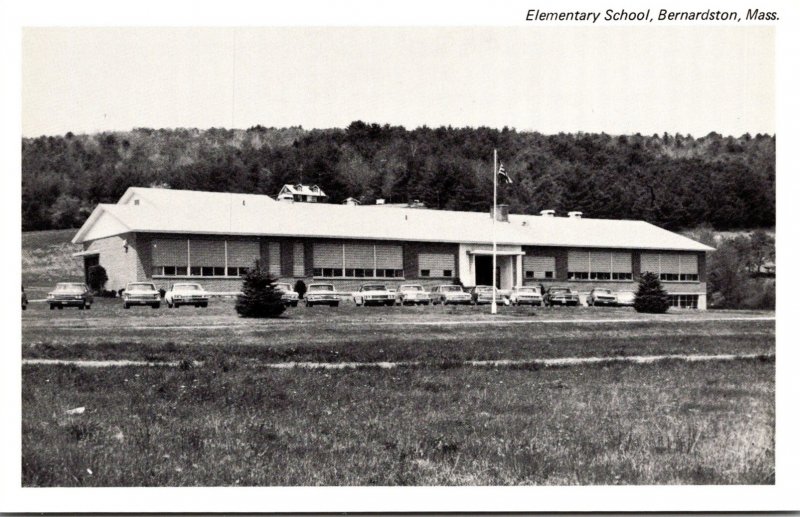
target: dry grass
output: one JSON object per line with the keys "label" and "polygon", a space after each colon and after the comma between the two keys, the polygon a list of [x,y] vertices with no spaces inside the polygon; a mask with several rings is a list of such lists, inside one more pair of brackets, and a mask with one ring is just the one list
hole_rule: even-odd
{"label": "dry grass", "polygon": [[[324,372],[263,370],[228,361],[195,369],[127,368],[97,370],[68,367],[23,367],[23,452],[22,481],[25,486],[390,485],[585,484],[774,484],[774,362],[756,360],[710,363],[531,369],[413,368],[388,371],[366,370]],[[88,408],[83,415],[67,416],[64,411],[77,405]]]}
{"label": "dry grass", "polygon": [[59,281],[79,281],[83,279],[82,261],[72,256],[73,253],[81,251],[83,247],[69,243],[77,230],[69,229],[65,230],[53,230],[22,233],[22,283],[27,287],[32,286],[36,287],[49,286]]}

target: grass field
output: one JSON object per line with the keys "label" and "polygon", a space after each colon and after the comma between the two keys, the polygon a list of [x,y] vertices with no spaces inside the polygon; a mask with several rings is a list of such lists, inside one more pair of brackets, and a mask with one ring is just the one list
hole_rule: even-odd
{"label": "grass field", "polygon": [[[295,308],[279,320],[256,322],[237,318],[230,300],[217,300],[207,309],[120,309],[118,300],[100,300],[91,311],[49,311],[44,303],[32,304],[22,317],[22,358],[101,359],[137,359],[179,362],[180,367],[128,367],[98,368],[28,365],[23,367],[23,486],[383,485],[584,484],[774,484],[774,320],[727,320],[738,317],[771,317],[771,313],[679,312],[651,318],[626,309],[557,309],[503,308],[493,324],[486,308]],[[673,360],[650,365],[624,364],[560,367],[470,367],[467,360],[718,353],[759,353],[758,359],[691,363]],[[291,361],[344,362],[417,361],[413,367],[330,370],[274,370],[263,365]],[[66,409],[86,407],[83,415],[67,415]]]}
{"label": "grass field", "polygon": [[57,281],[81,281],[83,277],[82,263],[71,254],[81,251],[83,247],[69,243],[76,233],[75,229],[28,232],[22,232],[21,254],[22,264],[22,284],[27,288],[52,287]]}

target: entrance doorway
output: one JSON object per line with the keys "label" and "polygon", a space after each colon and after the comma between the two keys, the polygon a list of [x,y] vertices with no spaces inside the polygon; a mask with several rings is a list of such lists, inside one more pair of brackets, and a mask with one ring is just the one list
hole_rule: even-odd
{"label": "entrance doorway", "polygon": [[89,282],[88,274],[89,270],[92,266],[99,265],[100,261],[99,260],[99,255],[84,255],[84,279],[87,286]]}
{"label": "entrance doorway", "polygon": [[[492,255],[475,255],[475,279],[476,285],[492,285]],[[500,266],[499,264],[501,257],[498,257],[498,266],[495,271],[494,278],[494,286],[500,286]]]}

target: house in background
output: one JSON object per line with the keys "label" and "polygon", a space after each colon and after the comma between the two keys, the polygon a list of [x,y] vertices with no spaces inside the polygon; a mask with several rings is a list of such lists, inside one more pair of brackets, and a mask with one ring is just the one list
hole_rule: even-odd
{"label": "house in background", "polygon": [[[622,292],[634,291],[641,272],[649,271],[658,274],[675,307],[706,309],[706,252],[713,248],[643,221],[591,219],[576,211],[563,218],[547,210],[538,215],[509,214],[506,206],[499,206],[494,220],[490,213],[450,211],[376,204],[355,206],[310,202],[281,203],[265,195],[203,192],[131,187],[116,204],[99,204],[72,240],[85,248],[79,255],[87,265],[98,263],[107,269],[110,289],[119,289],[132,280],[151,280],[164,287],[174,282],[188,279],[201,281],[210,292],[238,292],[242,286],[240,276],[257,260],[281,281],[332,282],[340,291],[352,291],[365,281],[378,280],[393,288],[406,281],[431,286],[459,281],[466,286],[494,284],[505,290],[517,285],[568,286],[584,294],[598,286]],[[497,236],[497,268],[492,272],[492,230]]]}
{"label": "house in background", "polygon": [[315,203],[324,201],[328,196],[316,185],[306,186],[307,185],[298,184],[294,185],[286,184],[281,189],[277,197],[278,201],[289,201]]}

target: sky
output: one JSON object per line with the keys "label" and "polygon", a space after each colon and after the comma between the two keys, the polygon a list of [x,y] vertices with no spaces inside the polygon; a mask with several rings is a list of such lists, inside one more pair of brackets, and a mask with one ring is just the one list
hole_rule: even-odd
{"label": "sky", "polygon": [[22,134],[27,137],[150,127],[245,128],[255,125],[314,128],[344,127],[354,120],[411,127],[426,125],[511,127],[550,134],[561,132],[605,132],[611,134],[681,133],[702,136],[712,131],[734,135],[775,132],[775,68],[774,27],[614,27],[516,27],[204,28],[24,28],[22,44]]}

